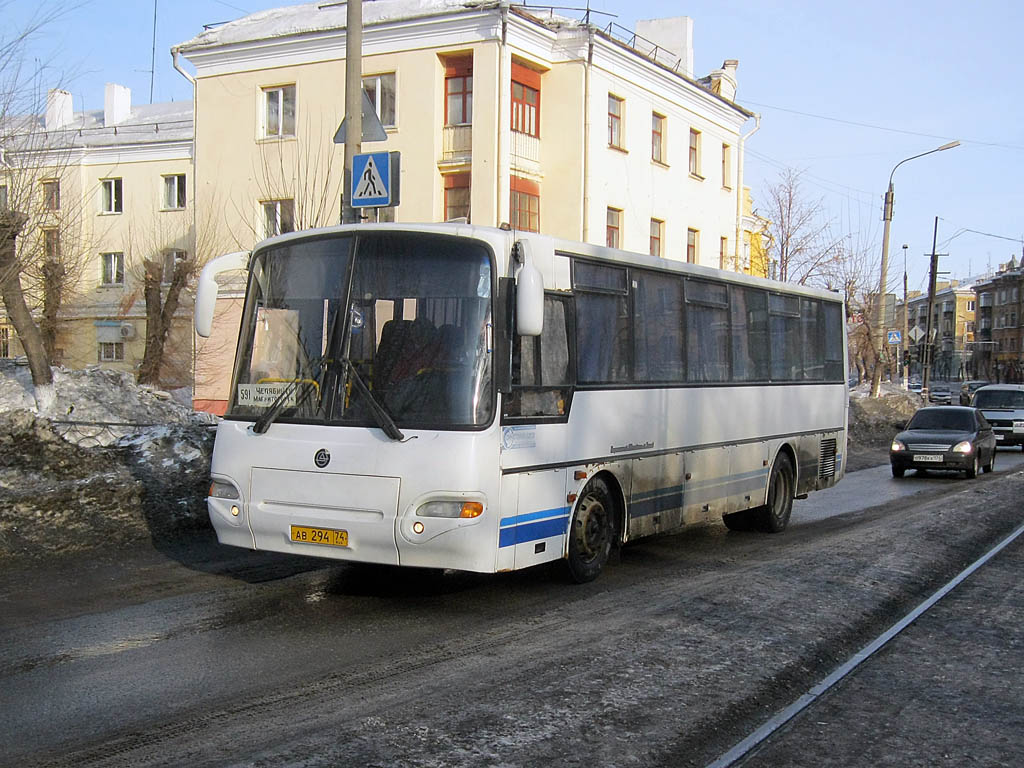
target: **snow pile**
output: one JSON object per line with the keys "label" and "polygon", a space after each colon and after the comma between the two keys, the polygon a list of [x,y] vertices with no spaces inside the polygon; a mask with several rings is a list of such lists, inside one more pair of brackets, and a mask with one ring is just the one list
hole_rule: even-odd
{"label": "snow pile", "polygon": [[148,538],[159,541],[208,524],[205,500],[216,417],[196,413],[169,394],[138,386],[128,374],[94,367],[78,371],[54,368],[55,404],[45,416],[36,411],[29,368],[0,360],[0,562],[8,556],[35,556],[113,546]]}
{"label": "snow pile", "polygon": [[[55,403],[48,415],[57,420],[139,424],[176,424],[211,423],[214,418],[208,414],[198,414],[189,407],[177,401],[176,396],[137,385],[129,373],[91,366],[82,370],[71,370],[61,367],[53,368]],[[0,360],[0,413],[22,409],[37,412],[32,392],[31,374],[27,366],[18,365],[8,360]]]}

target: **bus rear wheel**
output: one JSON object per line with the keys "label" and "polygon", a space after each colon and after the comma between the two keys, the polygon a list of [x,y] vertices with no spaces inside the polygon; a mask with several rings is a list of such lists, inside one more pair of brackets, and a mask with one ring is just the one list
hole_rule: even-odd
{"label": "bus rear wheel", "polygon": [[759,529],[766,532],[777,533],[784,531],[790,519],[795,488],[795,473],[792,462],[787,453],[780,453],[773,464],[770,476],[766,504],[756,509],[755,519]]}
{"label": "bus rear wheel", "polygon": [[590,481],[584,489],[573,516],[569,531],[567,566],[570,577],[577,583],[585,583],[595,580],[608,562],[616,536],[615,508],[607,485],[599,478]]}

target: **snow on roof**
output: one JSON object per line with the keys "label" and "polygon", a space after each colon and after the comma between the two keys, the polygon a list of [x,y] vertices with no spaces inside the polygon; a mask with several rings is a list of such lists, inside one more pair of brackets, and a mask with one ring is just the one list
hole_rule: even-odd
{"label": "snow on roof", "polygon": [[[344,29],[346,25],[347,8],[345,2],[316,2],[261,11],[221,25],[210,27],[191,40],[175,46],[173,50],[185,51],[315,32]],[[498,7],[498,2],[486,0],[373,0],[362,4],[362,16],[364,25],[458,12],[469,9],[486,9]]]}

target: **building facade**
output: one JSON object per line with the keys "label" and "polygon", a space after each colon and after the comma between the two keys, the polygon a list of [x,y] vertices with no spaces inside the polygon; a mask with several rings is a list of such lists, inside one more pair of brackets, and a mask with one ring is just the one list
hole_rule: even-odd
{"label": "building facade", "polygon": [[[932,313],[933,337],[930,378],[934,380],[951,381],[975,378],[974,362],[972,356],[975,340],[976,297],[972,283],[961,283],[955,281],[937,284]],[[928,320],[928,294],[924,293],[907,298],[909,340],[907,344],[910,375],[922,375]],[[896,303],[893,321],[888,327],[902,326],[903,302]]]}
{"label": "building facade", "polygon": [[[133,106],[128,88],[107,84],[104,111],[74,111],[70,92],[50,91],[45,115],[26,117],[6,135],[0,178],[0,205],[24,215],[26,221],[17,242],[22,287],[39,325],[52,329],[52,363],[76,369],[95,364],[135,374],[144,355],[147,327],[143,286],[146,260],[160,264],[162,282],[169,284],[176,262],[195,254],[195,236],[192,173],[193,126],[191,102]],[[191,300],[185,300],[173,320],[160,382],[169,387],[191,385]],[[18,357],[24,353],[14,329],[0,303],[0,357]]]}
{"label": "building facade", "polygon": [[[736,61],[701,80],[693,79],[689,19],[644,22],[626,42],[591,24],[554,15],[553,11],[490,3],[471,6],[450,1],[381,0],[363,5],[363,83],[388,137],[385,142],[364,144],[362,150],[401,152],[401,205],[373,216],[420,222],[464,218],[476,224],[512,227],[715,266],[743,261],[742,130],[751,113],[734,103]],[[345,4],[309,4],[263,12],[210,29],[172,50],[195,66],[197,205],[223,211],[220,222],[238,247],[248,248],[266,236],[291,229],[338,223],[342,198],[343,148],[331,140],[344,114]]]}
{"label": "building facade", "polygon": [[989,279],[976,284],[974,288],[979,313],[976,340],[973,351],[973,356],[977,378],[998,382],[1024,382],[1024,267],[1015,257],[1000,267],[996,274]]}

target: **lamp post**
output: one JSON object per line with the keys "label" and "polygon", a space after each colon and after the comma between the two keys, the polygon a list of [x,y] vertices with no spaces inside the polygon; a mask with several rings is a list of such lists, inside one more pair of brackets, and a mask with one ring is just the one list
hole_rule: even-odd
{"label": "lamp post", "polygon": [[879,287],[875,310],[875,323],[876,341],[875,348],[877,360],[873,375],[871,397],[878,397],[879,393],[882,373],[881,367],[886,341],[883,325],[884,317],[884,300],[886,292],[889,240],[894,198],[893,177],[897,168],[907,162],[933,153],[950,149],[959,146],[959,141],[953,141],[929,151],[906,158],[895,165],[890,174],[888,185],[884,200],[883,217],[883,236]]}

